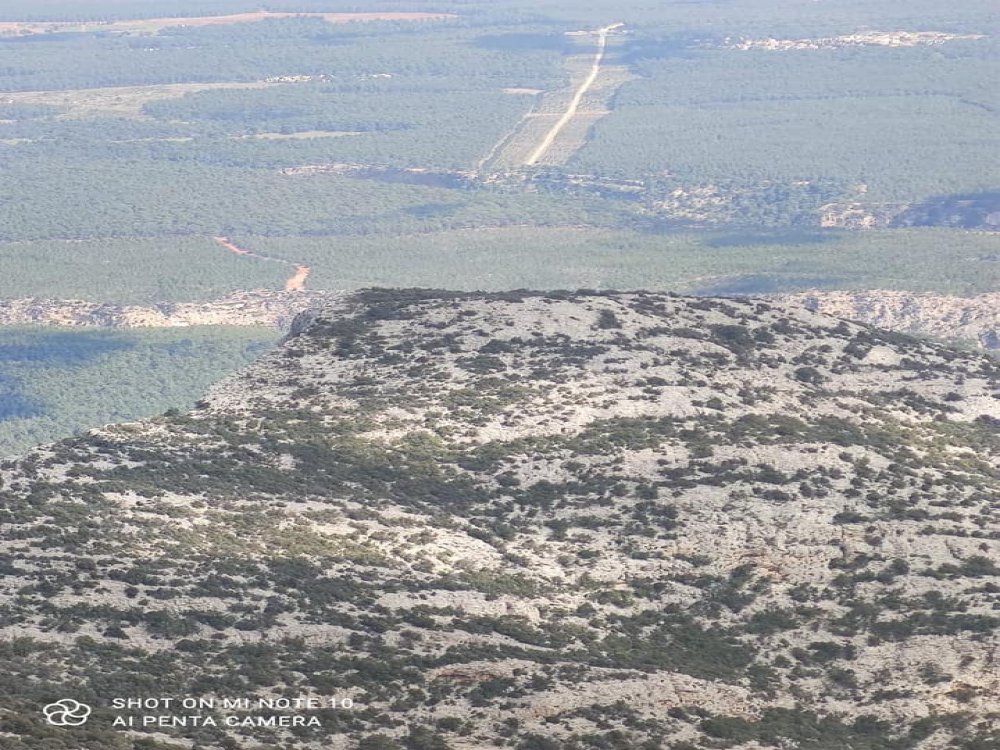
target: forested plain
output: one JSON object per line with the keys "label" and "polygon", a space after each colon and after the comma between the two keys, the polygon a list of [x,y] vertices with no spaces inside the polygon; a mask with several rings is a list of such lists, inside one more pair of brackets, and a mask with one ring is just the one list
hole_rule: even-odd
{"label": "forested plain", "polygon": [[[932,3],[839,6],[821,14],[799,7],[765,17],[759,1],[691,8],[674,2],[657,9],[615,8],[630,28],[612,47],[612,61],[630,67],[632,78],[615,94],[611,114],[595,124],[588,144],[563,168],[547,168],[533,179],[493,180],[479,173],[486,154],[534,107],[535,97],[516,92],[550,90],[566,85],[565,57],[575,49],[563,32],[594,23],[593,13],[555,2],[528,7],[512,2],[422,4],[411,9],[455,13],[449,20],[334,24],[307,16],[201,27],[165,26],[156,33],[64,32],[0,37],[0,86],[10,93],[0,104],[0,254],[4,295],[72,296],[128,302],[208,298],[217,292],[249,286],[281,287],[281,269],[246,257],[213,258],[210,237],[236,235],[251,246],[280,245],[287,261],[312,265],[311,285],[339,287],[383,280],[386,253],[413,277],[468,287],[482,274],[465,275],[408,249],[438,245],[443,232],[456,232],[442,247],[465,241],[472,227],[491,232],[532,226],[521,246],[542,257],[556,227],[617,233],[621,267],[650,267],[650,274],[611,274],[638,283],[658,283],[657,265],[674,265],[673,249],[693,230],[745,231],[749,263],[788,242],[761,241],[755,230],[800,232],[825,204],[853,200],[915,202],[991,189],[997,166],[996,106],[997,43],[993,37],[910,49],[872,47],[787,51],[718,49],[724,39],[758,33],[790,38],[856,32],[860,27],[990,33],[986,4],[971,3],[947,23]],[[237,3],[88,5],[88,14],[70,0],[4,9],[6,19],[131,18],[246,10]],[[657,199],[709,185],[730,204],[713,223],[657,214]],[[644,181],[645,198],[567,188],[567,173]],[[287,174],[289,168],[334,164],[364,165],[382,170],[376,177],[344,174]],[[718,272],[716,256],[695,253],[689,276],[669,282],[682,285]],[[371,247],[371,237],[385,238],[380,251],[349,259],[356,278],[341,278],[345,248]],[[101,290],[100,265],[134,269],[132,281]],[[586,275],[585,251],[564,258],[563,287]],[[270,10],[345,11],[336,2],[270,5]],[[516,276],[524,264],[505,266],[508,256],[490,256],[500,278]],[[829,278],[823,257],[804,258],[808,276]],[[912,235],[879,234],[886,249],[908,244]],[[978,267],[948,289],[982,285]],[[832,235],[803,254],[828,252],[842,240]],[[416,170],[428,176],[418,181],[391,170]],[[64,262],[76,271],[68,281],[55,269]],[[98,242],[77,248],[63,240]]]}
{"label": "forested plain", "polygon": [[0,456],[10,456],[32,446],[102,424],[126,421],[193,405],[196,395],[229,373],[252,362],[275,342],[278,333],[268,329],[212,326],[177,329],[127,331],[85,331],[67,328],[0,327]]}
{"label": "forested plain", "polygon": [[[147,304],[212,299],[239,288],[281,289],[294,265],[310,265],[308,289],[338,289],[380,285],[500,289],[514,287],[648,288],[723,293],[878,288],[969,294],[996,289],[1000,236],[964,230],[951,209],[964,195],[994,196],[1000,149],[997,22],[992,1],[970,0],[949,8],[931,0],[785,4],[777,11],[772,0],[591,4],[557,0],[443,1],[409,3],[404,10],[454,14],[449,19],[332,24],[318,18],[296,17],[197,27],[158,22],[143,32],[57,30],[32,34],[0,34],[0,249],[0,298],[33,297]],[[612,41],[608,62],[626,69],[628,77],[568,164],[490,173],[487,156],[538,106],[540,94],[569,86],[568,57],[590,51],[565,33],[621,21],[627,25]],[[100,21],[239,13],[256,10],[241,0],[7,0],[0,9],[0,22]],[[874,29],[984,35],[935,45],[772,51],[722,48],[731,39],[827,37]],[[919,207],[898,223],[939,225],[862,233],[818,226],[823,206],[856,203]],[[329,12],[360,10],[335,0],[274,0],[270,11]],[[672,195],[714,191],[712,210],[665,211]],[[274,262],[227,252],[214,238],[225,237]],[[398,2],[372,0],[363,11],[401,11]],[[121,373],[153,367],[148,358],[128,360]],[[639,194],[606,186],[601,180],[642,185]],[[179,366],[163,354],[160,373]],[[301,168],[337,164],[325,174]]]}
{"label": "forested plain", "polygon": [[595,126],[591,140],[570,166],[579,170],[627,177],[645,171],[671,173],[686,182],[729,180],[790,182],[831,176],[851,185],[865,185],[867,200],[915,201],[930,195],[980,191],[995,186],[1000,162],[1000,140],[995,133],[1000,97],[996,84],[1000,46],[995,38],[909,48],[858,47],[784,51],[727,49],[668,51],[663,59],[645,59],[635,64],[637,78],[621,87],[613,113]]}
{"label": "forested plain", "polygon": [[682,232],[640,234],[593,228],[510,228],[418,233],[404,236],[343,238],[333,245],[325,238],[254,238],[252,247],[271,256],[314,263],[317,286],[354,289],[369,286],[431,286],[439,282],[454,289],[569,288],[626,289],[645,287],[667,288],[686,293],[763,293],[812,289],[893,289],[966,295],[993,291],[1000,287],[1000,238],[994,235],[937,229],[886,230],[867,232],[805,230]]}

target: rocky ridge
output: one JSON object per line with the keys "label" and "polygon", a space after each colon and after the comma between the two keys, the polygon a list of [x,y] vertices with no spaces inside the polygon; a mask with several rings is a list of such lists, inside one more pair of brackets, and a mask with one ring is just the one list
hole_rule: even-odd
{"label": "rocky ridge", "polygon": [[[285,345],[213,389],[194,412],[99,430],[0,465],[0,653],[0,746],[16,750],[63,746],[91,750],[206,748],[442,749],[767,748],[935,750],[997,746],[1000,553],[1000,367],[988,358],[767,301],[681,298],[661,294],[479,293],[374,290],[342,297],[298,318]],[[112,697],[123,696],[301,696],[340,701],[340,708],[310,711],[322,726],[295,729],[206,727],[113,728]],[[95,706],[86,730],[55,730],[43,722],[38,706],[67,695]]]}
{"label": "rocky ridge", "polygon": [[154,305],[132,305],[73,300],[30,298],[0,300],[0,325],[45,325],[74,327],[129,328],[181,327],[207,325],[259,326],[287,330],[295,316],[304,310],[335,298],[339,292],[250,290],[233,292],[218,299],[202,302],[162,303]]}
{"label": "rocky ridge", "polygon": [[[251,290],[235,292],[212,301],[147,305],[123,305],[75,300],[58,300],[34,298],[0,300],[0,326],[41,325],[74,327],[127,328],[183,327],[207,325],[258,326],[287,331],[298,314],[335,301],[350,293],[346,291],[294,291]],[[959,342],[969,342],[986,349],[1000,349],[1000,294],[986,294],[970,297],[914,293],[891,290],[842,291],[818,291],[771,295],[772,299],[786,304],[799,305],[834,316],[909,334]]]}
{"label": "rocky ridge", "polygon": [[816,291],[781,297],[793,304],[800,303],[810,309],[838,317],[861,322],[896,331],[948,340],[973,342],[984,349],[1000,349],[1000,293],[991,293],[968,297],[963,297],[884,290],[857,291]]}

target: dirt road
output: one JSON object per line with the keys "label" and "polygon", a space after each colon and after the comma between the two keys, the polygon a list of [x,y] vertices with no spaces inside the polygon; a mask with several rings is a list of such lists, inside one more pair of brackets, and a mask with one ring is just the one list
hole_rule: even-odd
{"label": "dirt road", "polygon": [[305,285],[311,272],[311,267],[299,265],[295,267],[295,273],[285,281],[284,288],[285,291],[301,291],[305,289]]}
{"label": "dirt road", "polygon": [[525,162],[525,166],[532,166],[538,163],[552,146],[558,136],[576,115],[584,97],[591,88],[599,76],[606,52],[608,35],[625,24],[618,23],[598,30],[598,49],[590,73],[576,92],[566,111],[544,138],[537,148]]}
{"label": "dirt road", "polygon": [[293,267],[295,272],[284,282],[283,291],[303,291],[311,271],[311,267],[279,258],[259,254],[238,246],[225,236],[216,236],[212,239],[220,246],[234,254],[268,262],[272,262]]}

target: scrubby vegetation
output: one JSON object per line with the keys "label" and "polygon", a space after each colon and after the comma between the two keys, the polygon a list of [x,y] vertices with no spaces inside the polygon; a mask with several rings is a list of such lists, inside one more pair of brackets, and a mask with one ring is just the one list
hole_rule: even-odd
{"label": "scrubby vegetation", "polygon": [[3,588],[0,593],[5,714],[29,717],[3,726],[26,748],[48,747],[49,731],[34,717],[47,696],[70,691],[97,711],[79,747],[113,747],[109,695],[314,695],[354,704],[314,712],[323,725],[293,732],[177,727],[160,732],[206,746],[249,747],[261,740],[289,747],[439,747],[584,748],[733,747],[750,742],[808,748],[915,748],[933,735],[942,747],[990,747],[997,708],[988,684],[997,629],[997,410],[998,366],[988,358],[765,303],[592,292],[452,292],[374,289],[329,307],[251,369],[214,387],[194,409],[65,441],[0,466]]}

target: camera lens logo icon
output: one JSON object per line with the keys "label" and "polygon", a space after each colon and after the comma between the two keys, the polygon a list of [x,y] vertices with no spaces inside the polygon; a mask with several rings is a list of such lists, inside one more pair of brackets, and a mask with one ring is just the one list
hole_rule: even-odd
{"label": "camera lens logo icon", "polygon": [[72,699],[63,699],[42,707],[48,724],[55,726],[81,726],[86,723],[92,711],[91,707]]}

